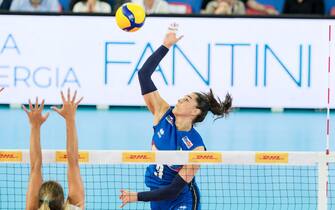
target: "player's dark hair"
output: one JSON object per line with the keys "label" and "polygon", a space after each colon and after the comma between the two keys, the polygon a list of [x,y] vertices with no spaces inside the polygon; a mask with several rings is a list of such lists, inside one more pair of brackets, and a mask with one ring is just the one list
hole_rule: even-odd
{"label": "player's dark hair", "polygon": [[207,93],[200,92],[202,93],[200,93],[196,92],[197,98],[196,97],[197,104],[197,108],[201,110],[201,113],[194,119],[193,123],[202,122],[205,118],[207,115],[208,111],[212,112],[216,117],[214,120],[227,116],[231,109],[232,103],[232,98],[231,96],[228,92],[225,97],[225,100],[222,102],[220,98],[216,99],[213,93],[212,89]]}

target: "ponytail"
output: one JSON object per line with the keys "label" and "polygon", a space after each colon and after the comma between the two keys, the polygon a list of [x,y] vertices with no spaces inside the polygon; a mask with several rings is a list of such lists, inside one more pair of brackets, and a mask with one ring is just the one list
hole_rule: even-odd
{"label": "ponytail", "polygon": [[222,102],[220,98],[215,99],[214,95],[211,89],[210,88],[210,92],[208,94],[204,94],[207,96],[209,103],[209,111],[211,111],[215,116],[219,116],[214,120],[227,116],[229,114],[232,104],[232,98],[230,94],[228,92],[225,97],[225,100]]}
{"label": "ponytail", "polygon": [[50,202],[46,199],[42,200],[39,201],[42,203],[39,208],[38,210],[50,210],[49,203]]}
{"label": "ponytail", "polygon": [[61,185],[54,181],[48,181],[43,183],[39,191],[39,210],[63,210],[64,202],[64,194]]}
{"label": "ponytail", "polygon": [[227,116],[231,110],[232,102],[232,98],[231,96],[228,92],[225,97],[225,100],[222,102],[220,98],[215,98],[215,97],[211,88],[209,93],[196,93],[197,97],[197,104],[198,102],[197,108],[201,110],[201,114],[200,114],[195,118],[193,123],[200,122],[204,120],[207,115],[208,111],[212,112],[216,117],[215,120]]}

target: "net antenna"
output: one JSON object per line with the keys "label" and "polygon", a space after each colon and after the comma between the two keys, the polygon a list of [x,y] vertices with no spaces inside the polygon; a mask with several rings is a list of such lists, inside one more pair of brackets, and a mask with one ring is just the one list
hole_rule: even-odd
{"label": "net antenna", "polygon": [[330,98],[331,90],[330,86],[331,80],[331,55],[332,37],[332,27],[330,24],[328,27],[328,66],[327,81],[328,79],[327,86],[327,109],[326,128],[326,154],[329,155],[330,151]]}
{"label": "net antenna", "polygon": [[327,106],[326,127],[326,159],[323,163],[319,163],[319,183],[320,187],[318,195],[318,209],[327,209],[327,206],[329,194],[329,179],[328,175],[329,169],[329,164],[327,160],[329,158],[330,154],[330,109],[331,79],[331,59],[332,37],[332,27],[330,24],[328,27],[328,59],[327,78],[328,82],[327,83]]}

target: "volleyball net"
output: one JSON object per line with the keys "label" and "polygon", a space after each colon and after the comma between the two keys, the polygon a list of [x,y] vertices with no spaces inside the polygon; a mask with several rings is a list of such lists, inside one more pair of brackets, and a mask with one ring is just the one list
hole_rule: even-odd
{"label": "volleyball net", "polygon": [[[120,189],[127,189],[133,191],[142,191],[149,190],[145,185],[144,180],[146,167],[151,164],[178,165],[197,164],[201,165],[195,179],[200,191],[201,210],[253,209],[335,209],[335,154],[328,155],[316,152],[200,152],[166,151],[151,152],[147,151],[80,151],[79,156],[81,173],[85,188],[86,204],[86,209],[118,209],[121,203],[119,199]],[[29,151],[0,151],[0,209],[24,209],[26,192],[30,170],[29,159]],[[67,174],[66,153],[62,151],[50,151],[43,151],[43,180],[55,180],[62,184],[65,194],[67,191]],[[123,209],[150,209],[150,203],[138,202],[127,205]]]}

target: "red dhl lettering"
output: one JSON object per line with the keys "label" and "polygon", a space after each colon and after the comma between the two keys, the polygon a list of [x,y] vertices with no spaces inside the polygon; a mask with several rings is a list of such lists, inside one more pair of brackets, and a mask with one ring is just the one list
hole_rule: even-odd
{"label": "red dhl lettering", "polygon": [[263,155],[261,159],[266,160],[281,160],[284,158],[282,158],[278,155]]}
{"label": "red dhl lettering", "polygon": [[[67,155],[65,154],[60,157],[60,158],[67,159]],[[84,159],[86,158],[79,155],[78,158],[80,160]]]}
{"label": "red dhl lettering", "polygon": [[129,159],[137,159],[135,160],[141,159],[145,160],[150,159],[147,155],[131,155],[130,154]]}
{"label": "red dhl lettering", "polygon": [[212,155],[198,155],[197,154],[196,159],[200,159],[205,160],[203,159],[208,160],[214,160],[218,159],[216,158]]}
{"label": "red dhl lettering", "polygon": [[18,157],[13,154],[0,154],[0,158],[2,159],[6,159],[4,158],[9,159],[14,159]]}

